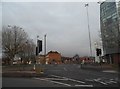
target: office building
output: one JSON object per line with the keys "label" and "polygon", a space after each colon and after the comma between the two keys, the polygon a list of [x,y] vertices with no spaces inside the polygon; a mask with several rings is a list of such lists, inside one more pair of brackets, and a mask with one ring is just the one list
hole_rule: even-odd
{"label": "office building", "polygon": [[110,2],[107,0],[103,2],[100,5],[100,17],[101,33],[103,47],[104,57],[107,61],[109,63],[113,63],[111,64],[115,63],[115,64],[119,62],[120,64],[120,35],[119,37],[120,33],[120,28],[119,30],[120,26],[120,2],[116,2],[115,0],[112,0],[112,2]]}

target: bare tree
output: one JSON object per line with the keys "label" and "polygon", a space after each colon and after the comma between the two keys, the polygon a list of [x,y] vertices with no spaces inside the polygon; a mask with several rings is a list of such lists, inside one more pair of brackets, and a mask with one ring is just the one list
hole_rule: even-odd
{"label": "bare tree", "polygon": [[4,27],[3,25],[2,32],[2,47],[3,51],[2,49],[3,52],[7,57],[8,58],[12,61],[11,62],[12,65],[15,55],[17,55],[23,52],[24,49],[27,41],[28,40],[28,36],[26,32],[21,28],[17,26],[12,26]]}
{"label": "bare tree", "polygon": [[27,40],[23,48],[22,47],[22,51],[20,52],[21,54],[22,59],[23,58],[24,63],[31,61],[34,61],[35,57],[35,50],[36,46],[33,41],[34,40],[28,39],[30,40]]}

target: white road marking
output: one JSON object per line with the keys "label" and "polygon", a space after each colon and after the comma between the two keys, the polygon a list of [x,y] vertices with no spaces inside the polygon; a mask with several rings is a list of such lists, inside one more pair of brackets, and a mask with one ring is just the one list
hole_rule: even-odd
{"label": "white road marking", "polygon": [[[51,78],[43,78],[45,79],[41,78],[43,79],[39,78],[35,78],[33,79],[37,79],[51,82],[63,85],[70,86],[72,85],[69,84],[56,81],[53,81],[56,80],[69,80],[81,83],[86,83],[81,81],[80,81],[68,78],[54,75],[50,75],[56,77],[62,78],[64,79]],[[77,87],[93,87],[93,85],[74,85]],[[50,81],[50,79],[51,79],[51,80]],[[53,80],[52,80],[52,79],[53,79]]]}
{"label": "white road marking", "polygon": [[106,71],[101,71],[104,72],[115,73],[119,73],[117,71],[111,70],[104,70]]}
{"label": "white road marking", "polygon": [[92,79],[84,79],[87,81],[95,81]]}
{"label": "white road marking", "polygon": [[77,80],[71,79],[69,79],[69,80],[81,83],[85,84],[85,82]]}
{"label": "white road marking", "polygon": [[68,69],[64,68],[65,71],[68,71],[66,70]]}
{"label": "white road marking", "polygon": [[98,79],[94,79],[92,80],[99,81],[101,80],[101,78],[96,78]]}
{"label": "white road marking", "polygon": [[107,83],[100,81],[101,84],[107,85]]}
{"label": "white road marking", "polygon": [[44,79],[55,80],[69,80],[67,79],[62,79],[58,78],[60,79],[56,78],[46,78]]}
{"label": "white road marking", "polygon": [[109,80],[113,80],[115,79],[111,79]]}
{"label": "white road marking", "polygon": [[60,82],[50,80],[46,79],[36,78],[35,79],[43,80],[55,83],[68,86],[70,86],[72,85]]}
{"label": "white road marking", "polygon": [[108,81],[110,82],[106,82],[109,83],[118,83],[114,81]]}
{"label": "white road marking", "polygon": [[93,80],[102,84],[107,85],[107,83],[100,81],[102,79],[98,78],[99,79],[95,79]]}
{"label": "white road marking", "polygon": [[51,75],[51,76],[59,78],[63,78],[68,79],[68,78],[60,76],[55,75]]}
{"label": "white road marking", "polygon": [[54,77],[63,78],[73,81],[85,84],[85,82],[73,79],[65,77],[54,75],[50,75]]}
{"label": "white road marking", "polygon": [[93,87],[93,85],[76,85],[74,86],[85,87]]}
{"label": "white road marking", "polygon": [[52,81],[50,79],[50,83],[51,82],[64,85],[69,86],[70,86],[72,85],[60,82]]}
{"label": "white road marking", "polygon": [[107,82],[99,81],[102,79],[100,78],[96,79],[84,79],[87,81],[93,81],[91,82],[95,81],[105,85],[108,85],[109,82],[109,84],[116,83],[118,82],[114,81],[112,80],[114,79],[109,79],[111,80]]}

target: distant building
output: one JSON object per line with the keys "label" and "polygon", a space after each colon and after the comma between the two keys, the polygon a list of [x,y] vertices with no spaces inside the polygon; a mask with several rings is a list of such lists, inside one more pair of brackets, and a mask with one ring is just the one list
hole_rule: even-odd
{"label": "distant building", "polygon": [[94,62],[93,58],[85,57],[80,57],[80,62],[84,61],[86,63],[93,63]]}
{"label": "distant building", "polygon": [[46,56],[46,64],[58,64],[62,62],[61,59],[61,54],[56,51],[52,51],[48,52],[48,54]]}
{"label": "distant building", "polygon": [[101,2],[100,9],[100,18],[101,32],[103,47],[104,57],[107,61],[109,63],[116,63],[120,62],[120,2],[116,2],[114,1],[116,0],[111,0],[115,2],[109,2],[108,0],[107,0],[105,1],[102,3]]}
{"label": "distant building", "polygon": [[21,57],[20,57],[17,55],[15,55],[13,62],[13,64],[22,64]]}
{"label": "distant building", "polygon": [[62,57],[64,56],[61,57],[62,63],[68,64],[71,63],[73,63],[73,58],[69,57]]}

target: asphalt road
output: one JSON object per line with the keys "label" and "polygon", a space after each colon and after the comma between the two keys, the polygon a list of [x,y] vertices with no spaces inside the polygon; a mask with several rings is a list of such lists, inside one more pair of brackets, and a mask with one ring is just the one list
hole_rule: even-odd
{"label": "asphalt road", "polygon": [[61,65],[43,65],[44,69],[45,67],[45,72],[43,73],[47,76],[38,78],[35,77],[31,78],[9,78],[3,77],[2,80],[2,86],[5,87],[118,87],[118,73],[110,72],[104,72],[100,70],[96,71],[97,70],[87,70],[83,68],[82,70],[80,67],[80,65],[76,64],[69,64],[65,65],[63,64]]}

